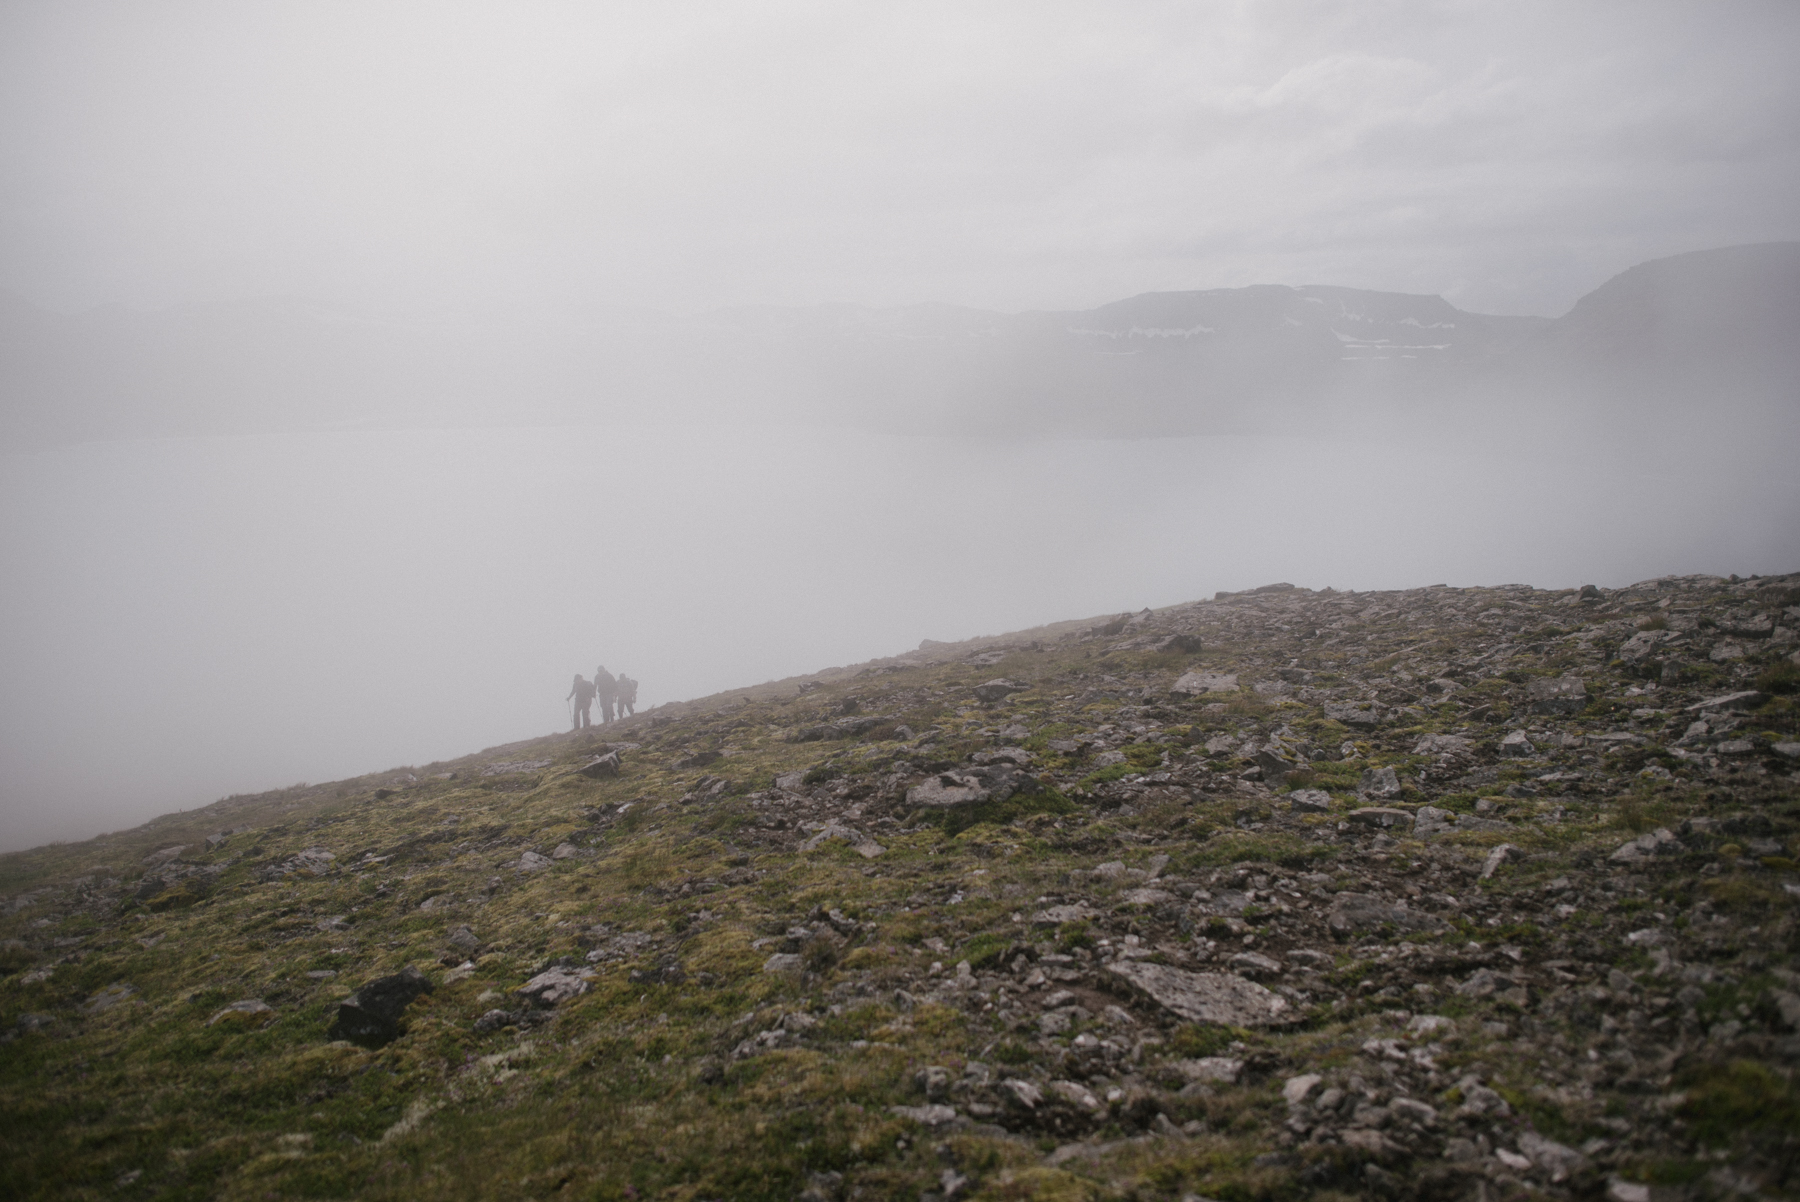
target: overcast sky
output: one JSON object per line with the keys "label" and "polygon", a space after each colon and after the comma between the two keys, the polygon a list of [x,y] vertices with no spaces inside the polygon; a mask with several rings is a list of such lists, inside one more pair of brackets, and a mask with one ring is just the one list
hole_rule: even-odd
{"label": "overcast sky", "polygon": [[[615,305],[693,312],[723,305],[946,302],[1006,310],[1089,307],[1148,291],[1309,282],[1437,294],[1476,312],[1558,315],[1620,270],[1663,255],[1800,236],[1800,2],[1177,2],[549,3],[0,0],[0,288],[63,312],[296,298],[467,338],[475,362],[554,364],[555,331],[605,326]],[[0,850],[95,834],[219,797],[425,762],[560,728],[569,677],[603,662],[643,680],[646,703],[677,700],[950,639],[1196,598],[1276,580],[1373,590],[1437,583],[1621,584],[1670,572],[1781,572],[1800,566],[1792,413],[1711,390],[1653,414],[1536,395],[1476,409],[1484,425],[1333,435],[1007,443],[776,427],[758,411],[723,429],[642,404],[643,429],[384,430],[166,438],[0,449]],[[259,375],[230,369],[232,323],[190,322],[225,339],[135,348],[130,330],[181,330],[184,322],[100,322],[127,364],[193,354],[194,412],[260,411]],[[61,378],[0,403],[133,404],[160,386],[123,368],[100,398]],[[385,413],[384,378],[345,383],[355,402]],[[531,383],[503,374],[506,397],[531,400]],[[78,366],[113,364],[105,350],[70,352]],[[849,380],[846,408],[875,403]]]}
{"label": "overcast sky", "polygon": [[141,307],[285,294],[387,313],[637,305],[693,310],[722,304],[941,301],[1005,309],[1085,307],[1148,290],[1315,282],[1440,294],[1474,311],[1557,314],[1613,273],[1644,259],[1719,245],[1800,237],[1800,3],[1543,2],[969,3],[844,4],[841,0],[634,4],[230,2],[7,0],[0,7],[0,286],[65,311],[113,301]]}

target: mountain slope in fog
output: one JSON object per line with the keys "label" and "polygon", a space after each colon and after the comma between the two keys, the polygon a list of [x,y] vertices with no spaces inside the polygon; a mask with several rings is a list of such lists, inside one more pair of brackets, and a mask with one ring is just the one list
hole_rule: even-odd
{"label": "mountain slope in fog", "polygon": [[454,760],[223,801],[85,842],[0,856],[0,1111],[12,1197],[720,1200],[744,1202],[1259,1199],[1533,1199],[1794,1197],[1799,1100],[1800,668],[1793,659],[1800,573],[1771,578],[1663,577],[1621,589],[1427,588],[1359,593],[1276,584],[1177,606],[955,643],[648,710],[609,726],[515,742]]}
{"label": "mountain slope in fog", "polygon": [[1340,429],[1394,417],[1408,424],[1539,405],[1637,413],[1707,406],[1786,412],[1800,368],[1800,243],[1774,243],[1684,254],[1639,265],[1606,282],[1559,319],[1489,316],[1462,312],[1440,298],[1337,287],[1277,285],[1142,295],[1085,311],[1002,314],[944,305],[728,309],[690,318],[635,310],[546,321],[485,322],[478,334],[448,327],[420,330],[348,320],[310,306],[274,303],[136,313],[114,308],[64,318],[10,298],[0,306],[0,434],[12,443],[218,432],[356,426],[502,425],[733,416],[849,424],[901,432],[1083,437]]}

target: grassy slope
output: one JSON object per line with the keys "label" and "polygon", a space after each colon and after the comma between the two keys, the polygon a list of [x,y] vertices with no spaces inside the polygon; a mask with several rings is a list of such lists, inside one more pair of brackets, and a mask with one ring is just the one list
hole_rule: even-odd
{"label": "grassy slope", "polygon": [[[1371,1173],[1344,1145],[1290,1147],[1281,1081],[1302,1071],[1349,1072],[1367,1038],[1396,1035],[1393,997],[1358,988],[1419,947],[1449,963],[1473,940],[1642,968],[1645,958],[1605,934],[1633,916],[1580,911],[1551,923],[1526,898],[1642,829],[1752,800],[1792,828],[1793,788],[1778,781],[1730,794],[1690,773],[1658,780],[1613,763],[1562,822],[1534,824],[1531,800],[1515,803],[1513,841],[1533,858],[1484,884],[1472,877],[1496,834],[1378,845],[1338,826],[1366,762],[1393,763],[1411,782],[1405,800],[1470,810],[1479,790],[1419,790],[1418,735],[1467,727],[1465,703],[1416,706],[1373,735],[1345,730],[1314,705],[1254,694],[1170,701],[1167,684],[1191,666],[1248,673],[1297,658],[1326,686],[1474,655],[1484,629],[1469,617],[1355,616],[1329,641],[1273,626],[1257,600],[1183,607],[1156,620],[1205,632],[1204,653],[1116,650],[1067,626],[827,673],[810,693],[788,681],[642,715],[605,733],[635,743],[617,780],[579,776],[600,735],[559,735],[448,763],[222,802],[98,840],[0,857],[0,888],[8,894],[0,1019],[50,1018],[0,1047],[0,1121],[10,1192],[19,1197],[314,1198],[523,1197],[672,1198],[916,1197],[951,1169],[987,1198],[1355,1196],[1410,1174],[1449,1195],[1474,1186],[1428,1153]],[[1093,956],[1134,936],[1166,963],[1206,967],[1171,910],[1121,901],[1119,884],[1070,874],[1112,860],[1140,867],[1168,854],[1167,875],[1214,886],[1235,868],[1287,882],[1323,870],[1327,893],[1409,874],[1481,900],[1444,935],[1342,945],[1252,913],[1258,949],[1324,948],[1329,960],[1304,985],[1301,1024],[1272,1033],[1184,1026],[1140,997],[1107,995]],[[1503,1000],[1467,1001],[1439,985],[1432,1008],[1461,1024],[1439,1052],[1441,1090],[1472,1069],[1505,1086],[1539,1128],[1575,1143],[1642,1130],[1618,1145],[1619,1165],[1656,1165],[1657,1110],[1622,1087],[1551,1087],[1491,1020],[1522,1021]],[[961,762],[1016,721],[1049,787],[1036,797],[930,822],[899,799],[928,766]],[[1237,780],[1246,764],[1194,751],[1210,734],[1285,728],[1322,745],[1361,741],[1363,762],[1315,765],[1314,785],[1334,792],[1332,814],[1285,813],[1278,792]],[[337,1002],[363,981],[414,963],[440,982],[462,957],[446,933],[466,923],[480,942],[470,972],[412,1005],[403,1039],[376,1051],[324,1039]],[[478,1033],[473,1023],[542,966],[600,951],[591,989],[545,1020]],[[1688,861],[1648,891],[1709,889],[1791,957],[1794,923],[1766,871],[1699,879]],[[1041,1036],[1012,963],[1074,954],[1089,1016],[1061,1035]],[[1055,1100],[1025,1114],[992,1087],[963,1089],[972,1061],[999,1078],[1091,1080],[1120,1093],[1097,1115]],[[1110,768],[1049,741],[1153,715],[1158,725]],[[927,1064],[947,1068],[964,1125],[932,1131],[888,1109],[927,1101],[915,1078]],[[1575,625],[1559,594],[1443,590],[1471,615],[1493,600],[1538,626]],[[147,854],[179,843],[181,863],[218,869],[208,883],[137,899]],[[1728,1103],[1792,1114],[1789,1079],[1730,1077],[1696,1078]],[[1172,1060],[1227,1051],[1251,1064],[1241,1082],[1179,1093]],[[856,739],[792,743],[793,730],[835,718],[847,699],[887,721]],[[887,850],[868,860],[840,840],[801,852],[805,827],[837,816]],[[1595,666],[1556,630],[1519,677]],[[1032,925],[1045,899],[1093,903],[1092,923]],[[1568,1055],[1599,1024],[1572,1013],[1542,1018]],[[1033,686],[992,708],[975,703],[971,686],[1001,674]],[[336,856],[322,875],[272,872],[310,846]],[[1598,700],[1570,729],[1610,729],[1623,708]],[[966,958],[988,999],[937,984]],[[208,1023],[224,1006],[262,998],[274,1015]],[[1494,676],[1466,694],[1507,704],[1519,681]],[[813,768],[803,799],[772,790],[776,775]],[[522,852],[577,851],[530,874],[514,867]],[[1147,787],[1143,773],[1187,764],[1181,787]],[[800,952],[804,972],[763,972],[771,952]],[[1244,925],[1215,920],[1197,933],[1236,943]],[[1059,1160],[1044,1153],[1081,1136],[1098,1150]],[[1763,725],[1792,731],[1792,706],[1776,700]],[[90,1014],[91,999],[121,982],[131,996]],[[542,767],[483,776],[484,765],[542,759]],[[757,1055],[735,1052],[760,1033],[786,1030]],[[1003,651],[997,663],[964,662],[985,647]],[[1503,764],[1492,792],[1524,773]],[[204,837],[242,826],[213,849]]]}

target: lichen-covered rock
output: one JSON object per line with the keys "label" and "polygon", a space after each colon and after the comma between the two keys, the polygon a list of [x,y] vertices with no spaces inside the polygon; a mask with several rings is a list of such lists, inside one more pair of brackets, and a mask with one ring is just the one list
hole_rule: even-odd
{"label": "lichen-covered rock", "polygon": [[230,1004],[213,1015],[207,1022],[207,1026],[214,1026],[222,1022],[245,1022],[260,1023],[274,1016],[276,1010],[261,999],[245,999]]}
{"label": "lichen-covered rock", "polygon": [[1022,683],[997,677],[975,687],[974,692],[979,701],[991,704],[1002,700],[1012,693],[1025,690],[1028,686]]}
{"label": "lichen-covered rock", "polygon": [[1677,854],[1683,850],[1680,842],[1667,828],[1658,828],[1653,831],[1626,842],[1613,852],[1609,859],[1619,863],[1637,863],[1661,856]]}
{"label": "lichen-covered rock", "polygon": [[1531,712],[1539,714],[1574,714],[1584,709],[1588,703],[1585,680],[1578,676],[1563,676],[1552,678],[1538,678],[1529,683],[1526,690],[1526,705]]}
{"label": "lichen-covered rock", "polygon": [[549,1008],[587,992],[590,987],[588,978],[592,973],[561,967],[552,967],[533,976],[515,991],[538,1006]]}
{"label": "lichen-covered rock", "polygon": [[1373,896],[1344,891],[1336,895],[1327,918],[1327,926],[1331,933],[1341,938],[1362,932],[1377,931],[1387,925],[1402,933],[1421,933],[1447,930],[1448,924],[1433,915]]}
{"label": "lichen-covered rock", "polygon": [[1328,719],[1359,730],[1374,730],[1387,719],[1379,703],[1368,701],[1354,702],[1330,702],[1323,707],[1324,713]]}
{"label": "lichen-covered rock", "polygon": [[1292,1017],[1292,1008],[1285,998],[1238,976],[1215,973],[1199,973],[1138,961],[1117,961],[1108,965],[1108,971],[1139,989],[1163,1007],[1189,1021],[1255,1028],[1286,1022]]}
{"label": "lichen-covered rock", "polygon": [[618,776],[623,768],[622,760],[617,751],[611,751],[593,757],[576,770],[578,774],[593,779],[601,779]]}
{"label": "lichen-covered rock", "polygon": [[1212,693],[1230,693],[1238,690],[1238,676],[1234,673],[1222,673],[1196,670],[1185,673],[1176,680],[1170,691],[1178,695],[1194,696]]}

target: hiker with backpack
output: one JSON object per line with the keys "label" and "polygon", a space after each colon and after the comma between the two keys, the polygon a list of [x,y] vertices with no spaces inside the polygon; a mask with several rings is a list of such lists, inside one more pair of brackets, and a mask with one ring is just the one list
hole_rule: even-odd
{"label": "hiker with backpack", "polygon": [[597,667],[594,679],[594,687],[598,695],[602,724],[614,722],[614,706],[618,691],[618,681],[602,666]]}

